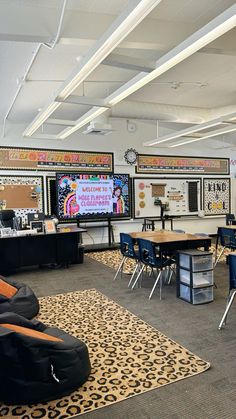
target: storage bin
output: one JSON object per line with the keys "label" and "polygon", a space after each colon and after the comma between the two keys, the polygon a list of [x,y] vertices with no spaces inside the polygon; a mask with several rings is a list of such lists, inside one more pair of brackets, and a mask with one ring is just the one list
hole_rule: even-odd
{"label": "storage bin", "polygon": [[179,253],[179,266],[182,268],[188,269],[192,271],[193,272],[209,270],[213,269],[213,263],[212,254],[211,252],[196,250],[187,250],[189,251]]}
{"label": "storage bin", "polygon": [[185,284],[194,288],[196,288],[213,285],[214,281],[213,270],[208,271],[196,272],[191,272],[191,271],[180,268],[179,271],[179,280],[180,282]]}
{"label": "storage bin", "polygon": [[189,287],[186,285],[180,284],[179,293],[179,298],[196,305],[198,304],[202,304],[206,303],[214,301],[213,300],[213,287],[193,288]]}

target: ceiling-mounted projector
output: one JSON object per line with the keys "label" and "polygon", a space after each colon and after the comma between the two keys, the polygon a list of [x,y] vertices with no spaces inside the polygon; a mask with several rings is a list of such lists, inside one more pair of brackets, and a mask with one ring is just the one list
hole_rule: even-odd
{"label": "ceiling-mounted projector", "polygon": [[113,132],[112,126],[110,124],[106,124],[99,122],[92,121],[88,126],[84,132],[83,130],[83,134],[102,135],[107,135]]}

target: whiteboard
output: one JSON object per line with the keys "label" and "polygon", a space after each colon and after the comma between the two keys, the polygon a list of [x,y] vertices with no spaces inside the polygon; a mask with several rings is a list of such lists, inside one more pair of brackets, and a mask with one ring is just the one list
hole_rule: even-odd
{"label": "whiteboard", "polygon": [[155,205],[155,202],[161,201],[161,203],[166,204],[168,210],[164,211],[164,215],[173,216],[196,215],[201,208],[201,179],[193,178],[133,178],[134,218],[156,217],[160,216],[160,205]]}

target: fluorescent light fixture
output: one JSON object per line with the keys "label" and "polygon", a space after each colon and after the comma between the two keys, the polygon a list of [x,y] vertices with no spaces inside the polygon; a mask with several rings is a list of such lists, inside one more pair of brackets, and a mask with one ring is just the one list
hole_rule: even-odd
{"label": "fluorescent light fixture", "polygon": [[181,130],[171,134],[169,134],[158,139],[143,143],[144,146],[152,146],[158,144],[164,143],[180,137],[184,137],[196,132],[196,133],[203,130],[219,125],[223,124],[227,124],[227,120],[229,119],[229,120],[235,117],[236,116],[236,112],[234,112],[209,121],[204,123],[195,125],[183,130]]}
{"label": "fluorescent light fixture", "polygon": [[107,108],[98,107],[100,108],[94,107],[93,107],[85,114],[79,119],[76,121],[76,125],[72,127],[67,128],[60,133],[56,138],[63,139],[67,137],[85,125],[90,122],[96,117],[100,115],[105,111],[108,109]]}
{"label": "fluorescent light fixture", "polygon": [[[234,27],[236,23],[236,3],[193,34],[177,46],[160,58],[156,63],[156,68],[149,73],[143,72],[140,73],[107,98],[105,100],[109,106],[115,105],[150,82],[190,56]],[[70,93],[84,81],[88,76],[113,50],[145,17],[161,0],[152,1],[142,0],[131,10],[127,16],[124,16],[128,9],[116,19],[114,23],[90,51],[88,55],[82,60],[70,81],[66,81],[64,86],[57,96],[62,99],[66,99]],[[65,138],[72,133],[86,124],[87,118],[87,112],[83,117],[79,118],[75,126],[64,131],[57,137]],[[38,124],[36,130],[50,115],[50,111],[46,118],[42,118],[42,122]],[[100,108],[101,113],[105,112],[106,108]],[[35,131],[31,128],[31,134]]]}
{"label": "fluorescent light fixture", "polygon": [[45,121],[60,105],[60,103],[56,102],[54,102],[52,103],[41,111],[40,115],[38,115],[26,129],[23,133],[22,135],[25,136],[32,136],[32,135]]}
{"label": "fluorescent light fixture", "polygon": [[[89,54],[84,57],[76,70],[69,83],[67,81],[58,96],[63,99],[67,98],[90,74],[129,34],[162,0],[142,0],[138,2],[131,1],[128,6],[124,11],[114,22],[95,45],[90,49]],[[136,6],[133,5],[137,2]]]}
{"label": "fluorescent light fixture", "polygon": [[200,124],[200,126],[195,125],[195,126],[189,129],[183,130],[170,135],[166,136],[166,138],[161,139],[146,143],[142,144],[144,145],[151,146],[169,141],[180,137],[184,137],[190,134],[201,131],[202,130],[216,126],[221,124],[221,122],[214,122],[216,123],[206,124],[208,123]]}
{"label": "fluorescent light fixture", "polygon": [[[137,75],[118,89],[105,99],[105,103],[112,107],[150,82],[193,54],[203,47],[228,31],[234,27],[236,23],[236,5],[233,5],[221,14],[197,31],[177,46],[160,58],[156,63],[156,68],[152,71],[150,73],[142,72]],[[82,125],[82,118],[80,118],[80,122],[79,129]],[[73,132],[77,129],[73,129],[73,131],[67,131],[69,132]]]}
{"label": "fluorescent light fixture", "polygon": [[210,138],[224,134],[230,133],[231,132],[236,131],[236,127],[230,127],[227,129],[224,128],[208,134],[199,138],[194,139],[190,140],[183,141],[183,142],[175,144],[169,146],[169,148],[172,148],[188,144]]}
{"label": "fluorescent light fixture", "polygon": [[123,91],[117,92],[117,95],[114,94],[112,99],[107,103],[110,105],[114,105],[133,93],[170,69],[190,56],[234,27],[236,23],[236,5],[233,5],[224,12],[211,21],[163,56],[156,62],[156,68],[149,73],[144,75],[140,80],[136,81],[135,78],[131,80],[128,86]]}
{"label": "fluorescent light fixture", "polygon": [[127,8],[122,12],[108,29],[89,51],[89,52],[81,61],[75,71],[71,76],[69,82],[67,79],[55,97],[54,102],[48,106],[45,110],[41,112],[27,128],[24,132],[22,136],[31,136],[45,121],[61,103],[56,104],[56,98],[65,99],[88,77],[91,72],[95,70],[98,65],[115,49],[132,30],[163,0],[133,0],[128,3]]}

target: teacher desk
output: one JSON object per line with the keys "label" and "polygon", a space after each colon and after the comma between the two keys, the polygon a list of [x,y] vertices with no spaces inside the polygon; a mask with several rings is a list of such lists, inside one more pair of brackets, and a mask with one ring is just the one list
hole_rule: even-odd
{"label": "teacher desk", "polygon": [[85,229],[73,227],[60,228],[56,233],[39,233],[27,235],[27,230],[24,235],[4,237],[0,238],[0,274],[7,274],[13,270],[25,266],[49,264],[55,264],[67,266],[72,263],[83,263],[83,249],[80,245],[81,241],[81,233],[86,232]]}

